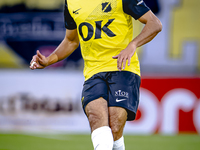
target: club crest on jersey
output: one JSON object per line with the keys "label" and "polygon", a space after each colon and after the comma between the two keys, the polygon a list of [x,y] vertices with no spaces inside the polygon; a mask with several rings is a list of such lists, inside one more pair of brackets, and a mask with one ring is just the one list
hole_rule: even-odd
{"label": "club crest on jersey", "polygon": [[106,12],[110,12],[112,10],[111,5],[111,3],[109,2],[104,2],[106,3],[102,3],[102,11],[108,13]]}

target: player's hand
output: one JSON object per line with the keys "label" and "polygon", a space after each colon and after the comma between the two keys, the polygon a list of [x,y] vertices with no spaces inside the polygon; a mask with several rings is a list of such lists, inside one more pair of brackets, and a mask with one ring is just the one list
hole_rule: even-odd
{"label": "player's hand", "polygon": [[122,50],[118,55],[112,57],[113,59],[117,59],[117,67],[119,71],[124,70],[126,65],[127,60],[128,62],[128,66],[130,66],[131,59],[134,54],[136,50],[136,46],[132,44],[129,44],[126,49]]}
{"label": "player's hand", "polygon": [[30,69],[34,70],[35,69],[42,69],[46,67],[47,65],[48,67],[48,61],[46,57],[39,52],[39,50],[37,50],[37,54],[33,56],[33,57],[30,63]]}

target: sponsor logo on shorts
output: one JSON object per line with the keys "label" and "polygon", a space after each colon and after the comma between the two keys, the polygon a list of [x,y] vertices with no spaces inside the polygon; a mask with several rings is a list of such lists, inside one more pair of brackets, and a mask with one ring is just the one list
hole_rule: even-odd
{"label": "sponsor logo on shorts", "polygon": [[116,102],[119,102],[127,100],[128,99],[118,99],[117,97]]}
{"label": "sponsor logo on shorts", "polygon": [[117,96],[129,98],[129,96],[128,92],[123,91],[121,90],[117,90],[119,91],[115,91],[115,96]]}

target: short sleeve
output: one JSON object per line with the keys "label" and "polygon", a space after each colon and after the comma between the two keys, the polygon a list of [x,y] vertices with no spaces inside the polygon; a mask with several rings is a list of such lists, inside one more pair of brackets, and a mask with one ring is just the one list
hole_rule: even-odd
{"label": "short sleeve", "polygon": [[123,10],[126,14],[130,15],[136,20],[138,19],[143,15],[150,10],[146,5],[143,0],[122,0],[123,2]]}
{"label": "short sleeve", "polygon": [[64,16],[65,24],[65,28],[66,28],[70,30],[76,29],[77,27],[77,26],[74,20],[70,14],[68,8],[67,1],[65,0]]}

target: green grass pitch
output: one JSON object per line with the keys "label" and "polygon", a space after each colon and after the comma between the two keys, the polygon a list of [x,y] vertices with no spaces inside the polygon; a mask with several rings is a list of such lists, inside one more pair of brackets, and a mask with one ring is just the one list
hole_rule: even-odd
{"label": "green grass pitch", "polygon": [[[90,135],[81,135],[73,134],[75,135],[67,134],[49,134],[45,135],[39,134],[0,134],[0,150],[93,150],[92,144],[90,139]],[[137,136],[135,135],[126,135],[124,136],[125,140],[126,150],[200,150],[200,137],[199,135],[191,134],[183,134],[172,136],[163,136],[158,134],[156,135]]]}

